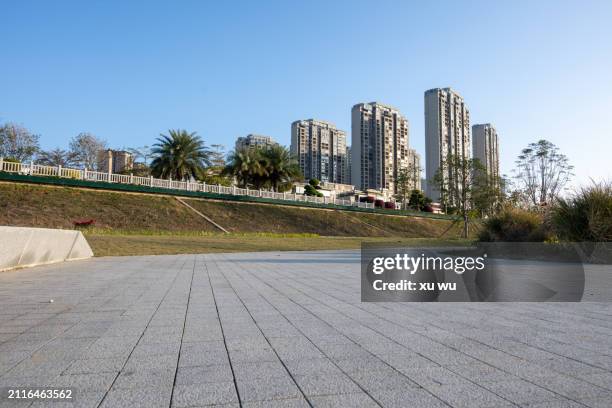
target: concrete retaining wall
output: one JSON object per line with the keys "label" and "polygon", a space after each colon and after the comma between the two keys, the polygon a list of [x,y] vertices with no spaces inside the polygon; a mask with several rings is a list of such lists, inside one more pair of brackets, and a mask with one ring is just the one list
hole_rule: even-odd
{"label": "concrete retaining wall", "polygon": [[0,226],[0,271],[16,268],[67,261],[92,257],[93,253],[81,231],[37,228],[13,227]]}

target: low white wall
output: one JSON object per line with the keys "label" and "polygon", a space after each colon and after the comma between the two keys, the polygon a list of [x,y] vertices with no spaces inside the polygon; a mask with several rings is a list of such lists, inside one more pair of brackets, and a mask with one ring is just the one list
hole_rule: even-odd
{"label": "low white wall", "polygon": [[37,228],[13,227],[0,226],[0,271],[20,267],[32,266],[92,257],[93,253],[81,231]]}

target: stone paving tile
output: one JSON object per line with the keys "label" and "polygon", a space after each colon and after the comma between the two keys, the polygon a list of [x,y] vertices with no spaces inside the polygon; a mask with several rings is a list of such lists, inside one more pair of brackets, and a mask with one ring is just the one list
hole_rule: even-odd
{"label": "stone paving tile", "polygon": [[561,376],[551,377],[541,378],[536,381],[536,384],[540,384],[547,389],[566,397],[572,399],[580,398],[585,399],[609,398],[612,402],[612,391],[603,388],[578,379]]}
{"label": "stone paving tile", "polygon": [[66,373],[71,374],[86,374],[110,372],[119,372],[125,364],[125,359],[121,358],[93,358],[89,359],[80,359],[76,360],[67,368]]}
{"label": "stone paving tile", "polygon": [[512,402],[519,404],[544,402],[562,399],[559,395],[546,389],[523,380],[512,380],[514,381],[484,382],[480,382],[479,385]]}
{"label": "stone paving tile", "polygon": [[92,408],[98,407],[105,395],[106,391],[102,391],[100,390],[96,391],[84,392],[77,390],[73,401],[60,401],[56,400],[52,401],[45,401],[39,400],[34,402],[31,406],[33,408]]}
{"label": "stone paving tile", "polygon": [[460,408],[480,408],[516,406],[509,401],[485,389],[472,384],[466,384],[456,385],[444,385],[427,388],[433,395],[453,407]]}
{"label": "stone paving tile", "polygon": [[331,395],[327,396],[316,396],[309,399],[313,407],[320,408],[341,408],[346,407],[363,408],[367,408],[379,406],[379,404],[371,397],[365,393],[356,393],[354,394]]}
{"label": "stone paving tile", "polygon": [[171,391],[171,387],[138,387],[125,389],[121,388],[114,388],[109,391],[102,402],[101,408],[155,408],[168,407],[170,403]]}
{"label": "stone paving tile", "polygon": [[188,407],[206,406],[207,405],[237,403],[238,399],[236,392],[235,387],[233,382],[218,382],[214,383],[208,383],[193,385],[180,385],[175,386],[172,403],[172,406],[177,408]]}
{"label": "stone paving tile", "polygon": [[97,391],[101,390],[105,391],[109,390],[116,376],[116,373],[96,373],[94,374],[71,374],[61,375],[49,381],[48,386],[56,388],[75,388],[79,394],[83,392]]}
{"label": "stone paving tile", "polygon": [[172,386],[175,376],[175,370],[164,368],[165,369],[149,370],[151,369],[134,371],[127,369],[122,370],[116,379],[113,385],[113,389],[126,388],[148,388]]}
{"label": "stone paving tile", "polygon": [[238,381],[237,385],[241,401],[262,401],[278,399],[287,399],[299,397],[303,395],[294,382],[288,375],[283,377],[263,378],[246,381]]}
{"label": "stone paving tile", "polygon": [[492,366],[480,362],[475,364],[452,365],[446,367],[446,369],[459,376],[474,382],[479,383],[485,381],[490,382],[499,381],[518,380],[519,378]]}
{"label": "stone paving tile", "polygon": [[419,408],[423,407],[432,408],[440,408],[444,407],[448,408],[449,405],[434,396],[430,393],[422,389],[407,388],[409,389],[398,388],[394,389],[373,389],[370,393],[382,406],[394,408]]}
{"label": "stone paving tile", "polygon": [[520,404],[521,407],[526,408],[583,408],[590,405],[582,404],[571,400],[561,399],[563,400],[547,401],[548,402],[528,403]]}
{"label": "stone paving tile", "polygon": [[275,361],[254,362],[238,363],[234,363],[232,366],[236,380],[240,382],[260,379],[264,378],[287,377],[287,372],[279,360]]}
{"label": "stone paving tile", "polygon": [[149,358],[153,356],[173,355],[174,356],[178,355],[179,350],[180,346],[180,342],[176,342],[172,343],[162,343],[140,344],[132,350],[131,357],[140,358]]}
{"label": "stone paving tile", "polygon": [[176,367],[178,355],[176,354],[162,354],[164,355],[148,356],[131,356],[127,361],[125,365],[122,369],[122,371],[133,371],[156,370],[171,369]]}
{"label": "stone paving tile", "polygon": [[326,358],[319,358],[315,359],[305,358],[304,359],[284,360],[285,365],[292,375],[297,376],[333,374],[340,374],[341,370],[330,360]]}
{"label": "stone paving tile", "polygon": [[294,377],[301,390],[307,397],[321,395],[344,394],[358,393],[362,390],[351,378],[344,374],[314,374],[316,375],[300,376]]}
{"label": "stone paving tile", "polygon": [[[189,255],[145,257],[103,258],[0,273],[0,387],[74,386],[77,398],[74,402],[26,401],[23,406],[46,407],[278,407],[416,407],[491,408],[518,407],[541,408],[612,407],[612,303],[550,304],[436,304],[360,303],[359,251]],[[0,407],[17,405],[0,400]]]}
{"label": "stone paving tile", "polygon": [[381,370],[361,371],[355,372],[350,374],[350,377],[363,388],[369,391],[374,390],[391,390],[417,388],[421,388],[421,386],[415,382],[411,380],[404,374],[389,367],[388,369]]}
{"label": "stone paving tile", "polygon": [[306,399],[302,398],[292,398],[288,399],[282,399],[261,401],[247,402],[241,405],[245,408],[309,408],[310,406]]}
{"label": "stone paving tile", "polygon": [[200,366],[179,367],[176,373],[176,385],[184,385],[208,383],[221,382],[228,382],[233,381],[234,378],[229,364],[222,365]]}

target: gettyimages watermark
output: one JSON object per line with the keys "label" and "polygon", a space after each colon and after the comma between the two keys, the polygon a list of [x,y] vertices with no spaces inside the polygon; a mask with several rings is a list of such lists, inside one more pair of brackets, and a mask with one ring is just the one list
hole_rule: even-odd
{"label": "gettyimages watermark", "polygon": [[481,243],[471,246],[415,248],[390,247],[377,244],[363,243],[361,253],[361,300],[365,302],[525,302],[557,301],[562,302],[595,301],[612,301],[610,292],[601,288],[612,287],[612,245],[608,243],[582,243],[560,244],[538,243]]}

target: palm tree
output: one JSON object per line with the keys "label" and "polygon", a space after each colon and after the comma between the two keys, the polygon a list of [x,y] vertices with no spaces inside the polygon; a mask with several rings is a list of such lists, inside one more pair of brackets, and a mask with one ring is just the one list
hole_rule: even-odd
{"label": "palm tree", "polygon": [[263,163],[267,171],[267,180],[274,191],[278,191],[280,186],[285,186],[292,183],[297,180],[303,178],[297,161],[292,155],[287,148],[280,145],[272,145],[262,151]]}
{"label": "palm tree", "polygon": [[194,132],[190,133],[185,130],[168,130],[169,135],[162,135],[157,139],[158,143],[154,144],[152,152],[154,158],[151,164],[151,172],[153,176],[163,178],[172,178],[176,180],[187,180],[193,178],[199,178],[202,174],[205,167],[210,165],[210,151],[206,147],[203,140]]}
{"label": "palm tree", "polygon": [[234,151],[229,154],[227,164],[223,172],[226,175],[233,176],[240,187],[245,188],[251,185],[259,189],[262,185],[262,182],[267,175],[265,167],[262,164],[262,160],[260,152],[258,149],[250,149],[246,148]]}

